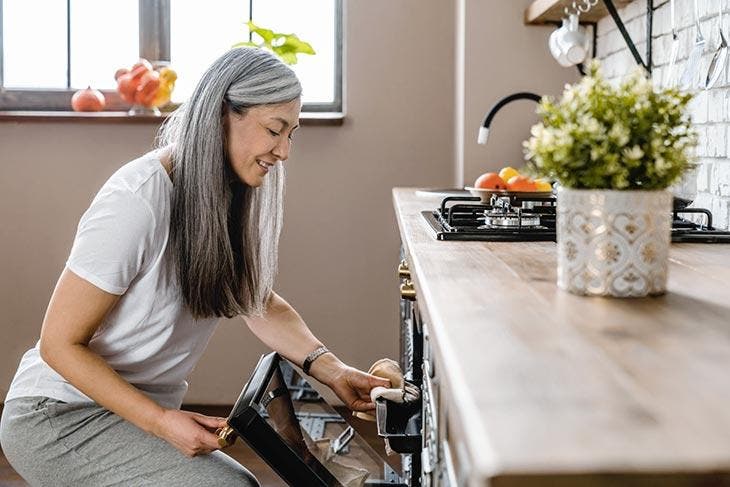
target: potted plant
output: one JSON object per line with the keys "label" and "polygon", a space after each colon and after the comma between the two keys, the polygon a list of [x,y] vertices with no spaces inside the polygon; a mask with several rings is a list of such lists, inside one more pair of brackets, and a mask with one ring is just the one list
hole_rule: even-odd
{"label": "potted plant", "polygon": [[575,294],[628,297],[664,294],[666,290],[668,255],[671,234],[672,195],[667,189],[692,166],[692,154],[697,138],[687,111],[692,95],[673,89],[656,89],[641,71],[637,71],[616,85],[603,78],[598,62],[594,62],[583,80],[566,87],[560,100],[544,97],[538,110],[543,121],[532,127],[531,138],[524,143],[525,155],[535,172],[558,181],[557,207],[558,286]]}

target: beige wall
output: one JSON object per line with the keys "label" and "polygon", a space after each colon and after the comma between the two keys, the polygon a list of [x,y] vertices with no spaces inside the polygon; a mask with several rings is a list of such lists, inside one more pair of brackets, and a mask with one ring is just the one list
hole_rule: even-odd
{"label": "beige wall", "polygon": [[[397,285],[394,272],[398,261],[399,241],[389,193],[393,186],[441,186],[453,184],[464,168],[469,180],[488,166],[488,160],[496,166],[519,155],[519,142],[530,126],[520,108],[534,110],[528,103],[501,113],[488,148],[475,146],[475,134],[484,111],[500,96],[520,89],[557,90],[567,72],[554,67],[545,46],[549,29],[522,26],[521,13],[527,1],[483,0],[375,0],[367,2],[346,2],[346,63],[347,121],[343,127],[302,127],[288,166],[288,186],[279,283],[279,292],[291,301],[325,343],[351,364],[366,369],[377,357],[397,355]],[[36,341],[46,304],[67,255],[79,217],[102,182],[123,163],[149,149],[156,127],[150,126],[49,123],[0,123],[0,234],[1,256],[0,295],[2,340],[0,344],[0,394],[4,395],[21,354]],[[223,321],[191,379],[186,403],[224,404],[233,402],[263,348],[239,320]],[[460,7],[467,14],[462,35],[464,50],[458,48],[456,14]],[[456,69],[460,57],[465,63],[466,69]]]}
{"label": "beige wall", "polygon": [[[343,127],[305,127],[297,134],[294,152],[289,163],[284,235],[281,247],[280,293],[293,303],[319,337],[347,361],[365,369],[377,358],[397,355],[397,283],[395,277],[399,246],[389,191],[396,185],[445,185],[451,180],[453,63],[453,6],[448,2],[431,2],[427,9],[420,0],[394,1],[349,2],[346,15],[347,121]],[[3,339],[0,343],[0,393],[3,397],[21,354],[36,341],[47,301],[70,248],[76,223],[96,190],[115,169],[151,146],[154,126],[0,123],[0,201],[2,261],[0,300]],[[233,403],[259,354],[266,350],[239,320],[223,322],[191,379],[187,403]],[[414,45],[413,40],[429,39],[428,45]],[[407,26],[408,38],[402,36]]]}
{"label": "beige wall", "polygon": [[578,76],[576,68],[561,68],[548,52],[548,37],[554,28],[549,26],[526,26],[523,22],[524,9],[532,0],[459,0],[459,32],[464,34],[463,66],[457,73],[462,77],[457,84],[463,92],[464,110],[457,117],[465,129],[456,135],[457,158],[463,158],[464,183],[470,184],[482,173],[496,170],[508,164],[518,168],[524,164],[521,142],[529,136],[529,128],[538,120],[534,114],[536,106],[532,101],[517,101],[504,107],[494,120],[488,144],[484,146],[476,144],[477,133],[486,113],[502,97],[520,91],[531,91],[540,94],[559,94],[566,82],[575,80]]}

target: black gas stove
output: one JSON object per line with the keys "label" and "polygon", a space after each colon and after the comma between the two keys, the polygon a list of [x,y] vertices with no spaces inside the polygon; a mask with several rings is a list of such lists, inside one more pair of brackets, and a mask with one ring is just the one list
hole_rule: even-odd
{"label": "black gas stove", "polygon": [[[556,241],[556,198],[552,196],[527,196],[523,194],[519,196],[506,196],[492,197],[488,204],[484,202],[478,197],[464,196],[451,196],[444,198],[436,210],[422,212],[423,216],[434,232],[437,240],[474,241]],[[712,225],[712,214],[708,209],[687,207],[689,200],[675,199],[673,214],[672,235],[672,242],[717,243],[730,243],[730,232],[715,229]],[[691,215],[701,215],[701,224],[691,220]]]}

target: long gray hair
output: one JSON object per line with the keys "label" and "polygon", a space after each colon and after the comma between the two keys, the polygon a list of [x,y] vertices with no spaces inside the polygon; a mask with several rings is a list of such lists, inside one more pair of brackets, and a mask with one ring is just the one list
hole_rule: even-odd
{"label": "long gray hair", "polygon": [[171,146],[173,190],[168,248],[185,301],[195,318],[261,315],[272,290],[278,262],[278,245],[282,222],[282,206],[284,182],[284,168],[280,161],[273,167],[261,187],[253,188],[239,181],[230,167],[226,147],[223,117],[227,109],[242,115],[252,106],[288,102],[301,97],[301,86],[293,71],[268,52],[253,48],[236,48],[226,53],[214,62],[202,76],[189,100],[172,114],[161,128],[156,141],[158,147]]}

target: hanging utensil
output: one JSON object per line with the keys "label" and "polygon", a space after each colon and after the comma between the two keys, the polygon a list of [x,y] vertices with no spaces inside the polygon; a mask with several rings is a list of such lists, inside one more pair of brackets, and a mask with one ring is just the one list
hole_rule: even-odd
{"label": "hanging utensil", "polygon": [[720,77],[724,69],[727,60],[728,50],[728,44],[723,32],[723,21],[722,2],[718,2],[719,8],[718,19],[720,43],[713,56],[709,66],[705,82],[705,89],[711,89]]}
{"label": "hanging utensil", "polygon": [[671,36],[672,34],[672,39],[670,51],[669,62],[665,71],[665,76],[662,85],[667,88],[673,88],[676,84],[675,72],[676,68],[676,62],[679,50],[680,44],[676,28],[675,7],[675,0],[670,0]]}
{"label": "hanging utensil", "polygon": [[680,79],[680,88],[687,90],[697,87],[697,76],[702,56],[705,49],[706,41],[701,31],[700,20],[698,5],[698,1],[694,0],[694,15],[696,30],[696,39],[686,64],[685,69]]}
{"label": "hanging utensil", "polygon": [[584,14],[589,12],[594,6],[596,6],[599,0],[583,0],[583,4],[578,6],[578,10],[582,13]]}

